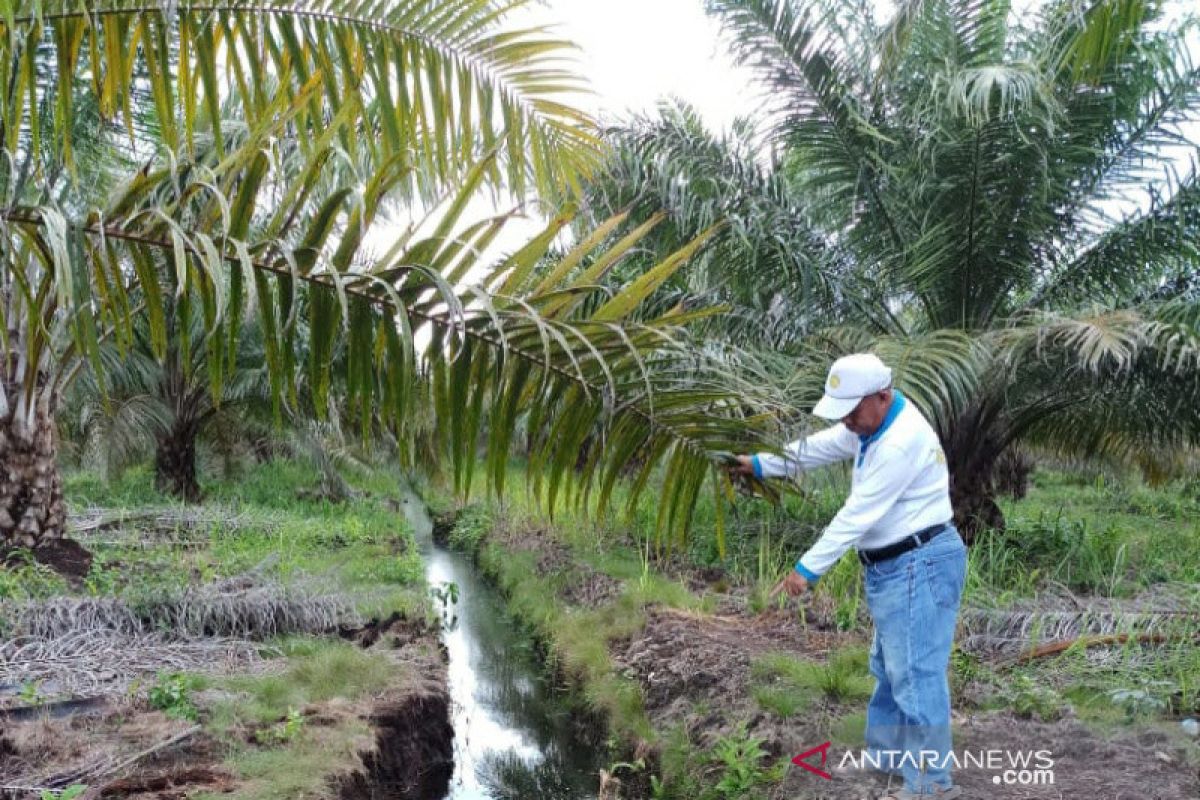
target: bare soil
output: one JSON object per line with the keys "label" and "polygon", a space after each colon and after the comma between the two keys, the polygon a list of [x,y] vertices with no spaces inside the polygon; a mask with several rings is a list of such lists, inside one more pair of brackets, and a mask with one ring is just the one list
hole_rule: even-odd
{"label": "bare soil", "polygon": [[50,568],[73,584],[77,586],[90,571],[93,558],[92,554],[75,540],[64,538],[54,538],[42,542],[31,551],[22,551],[0,547],[0,565],[11,566],[21,563],[26,552],[31,552],[35,561]]}

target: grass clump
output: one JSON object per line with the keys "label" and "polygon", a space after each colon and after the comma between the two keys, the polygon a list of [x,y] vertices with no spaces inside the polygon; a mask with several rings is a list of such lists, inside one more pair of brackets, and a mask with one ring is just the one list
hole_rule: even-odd
{"label": "grass clump", "polygon": [[288,667],[282,674],[261,676],[237,676],[220,681],[216,686],[235,693],[235,698],[218,704],[213,710],[213,725],[219,730],[230,730],[238,726],[267,724],[286,718],[291,709],[338,698],[352,701],[380,691],[397,682],[397,665],[383,654],[365,651],[350,644],[331,640],[295,637],[284,641],[281,646],[288,657]]}
{"label": "grass clump", "polygon": [[192,692],[196,685],[196,681],[183,674],[177,673],[159,673],[155,684],[148,689],[148,701],[153,708],[164,712],[167,716],[177,719],[196,721],[199,717],[199,711],[192,698]]}
{"label": "grass clump", "polygon": [[808,707],[813,702],[820,699],[836,703],[856,702],[869,698],[874,686],[874,680],[867,671],[867,650],[856,646],[834,651],[825,662],[808,661],[785,653],[771,653],[756,659],[751,668],[752,695],[762,708],[783,718],[787,718]]}

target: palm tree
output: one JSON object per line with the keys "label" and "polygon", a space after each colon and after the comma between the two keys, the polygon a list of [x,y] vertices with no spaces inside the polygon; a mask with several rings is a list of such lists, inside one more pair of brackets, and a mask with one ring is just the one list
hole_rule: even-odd
{"label": "palm tree", "polygon": [[[595,292],[594,280],[568,281],[574,263],[610,263],[605,226],[579,243],[547,277],[530,278],[570,214],[503,259],[486,254],[512,213],[464,225],[463,210],[484,187],[553,197],[572,189],[597,159],[596,143],[584,116],[563,101],[579,82],[559,64],[566,46],[536,30],[512,30],[505,21],[515,4],[470,0],[399,0],[390,4],[231,0],[156,6],[122,0],[48,2],[7,9],[0,20],[0,184],[1,188],[0,316],[4,356],[0,386],[0,542],[31,547],[63,533],[64,512],[54,419],[64,388],[87,358],[103,383],[102,344],[130,352],[139,315],[145,314],[150,348],[160,362],[169,350],[161,274],[171,272],[179,314],[201,321],[210,346],[212,384],[228,369],[245,316],[253,314],[262,333],[265,365],[277,409],[297,407],[296,375],[303,369],[318,412],[325,404],[335,368],[349,408],[375,414],[400,434],[430,385],[442,443],[461,485],[473,466],[475,441],[486,430],[493,481],[503,481],[503,458],[518,417],[540,442],[535,468],[550,503],[572,487],[607,482],[636,450],[649,471],[669,460],[664,530],[685,525],[690,504],[713,469],[708,454],[747,437],[722,408],[720,394],[680,386],[666,367],[682,349],[678,328],[699,315],[676,308],[632,326],[623,324],[639,304],[704,244],[700,236],[582,316],[576,305]],[[391,239],[380,256],[366,259],[363,243],[388,208],[421,200],[433,211]],[[92,106],[103,122],[90,132],[141,166],[131,171],[83,158],[78,111]],[[598,450],[582,483],[565,473],[578,434],[601,426],[616,449]],[[328,353],[340,337],[346,354],[334,367]]]}
{"label": "palm tree", "polygon": [[779,166],[761,157],[753,120],[737,119],[727,134],[709,133],[695,109],[679,100],[661,102],[655,115],[640,114],[601,132],[610,149],[603,170],[586,183],[590,223],[594,224],[622,210],[630,210],[629,226],[640,226],[660,214],[666,217],[642,243],[643,253],[609,276],[619,286],[658,254],[669,252],[717,223],[726,223],[686,272],[667,285],[660,302],[669,302],[680,297],[727,306],[730,312],[710,319],[706,330],[742,341],[776,342],[808,307],[827,307],[839,278],[844,277],[837,250],[826,246],[808,220],[804,206],[792,193]]}
{"label": "palm tree", "polygon": [[[707,0],[707,9],[722,22],[737,60],[755,70],[767,101],[761,125],[781,158],[792,191],[815,235],[840,253],[836,293],[778,346],[789,354],[796,399],[815,393],[828,358],[851,349],[882,348],[905,358],[900,371],[924,370],[917,383],[947,383],[934,414],[951,464],[956,517],[967,532],[1003,522],[994,501],[993,475],[998,461],[1022,443],[1160,468],[1200,440],[1197,285],[1200,262],[1200,189],[1195,168],[1173,171],[1164,148],[1195,148],[1186,135],[1200,115],[1200,72],[1187,49],[1188,24],[1171,23],[1159,0],[1052,0],[1018,16],[1004,0],[905,0],[880,24],[870,3],[835,0]],[[973,343],[969,367],[959,356],[964,337]]]}
{"label": "palm tree", "polygon": [[[202,435],[215,429],[245,430],[243,413],[269,419],[271,398],[261,337],[254,325],[243,331],[228,363],[223,363],[216,387],[212,383],[215,366],[208,363],[211,354],[230,355],[224,342],[212,342],[200,319],[180,320],[173,294],[168,293],[163,300],[168,337],[166,350],[161,360],[155,354],[144,317],[134,324],[132,345],[123,352],[112,344],[101,345],[100,371],[88,370],[74,388],[80,397],[78,403],[83,432],[94,439],[102,439],[106,462],[124,462],[145,451],[153,452],[155,488],[190,503],[202,499],[197,472],[197,446]],[[191,328],[185,335],[179,331],[184,323]]]}

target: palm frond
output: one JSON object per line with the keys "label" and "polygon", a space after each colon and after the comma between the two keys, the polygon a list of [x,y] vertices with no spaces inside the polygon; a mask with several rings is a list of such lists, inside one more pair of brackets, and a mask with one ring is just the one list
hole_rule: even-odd
{"label": "palm frond", "polygon": [[[361,148],[378,161],[403,153],[438,185],[456,179],[484,148],[501,152],[490,177],[520,197],[532,186],[548,194],[576,184],[596,160],[596,143],[588,118],[569,104],[570,95],[582,89],[582,81],[563,64],[571,46],[539,29],[516,30],[502,24],[522,2],[501,5],[487,0],[403,0],[382,5],[364,0],[334,3],[323,0],[220,0],[202,3],[146,3],[133,0],[47,1],[8,11],[0,41],[0,82],[6,89],[2,147],[12,157],[33,142],[55,142],[55,158],[74,169],[76,142],[70,132],[77,99],[76,75],[88,75],[101,118],[120,124],[133,138],[137,132],[136,96],[149,98],[163,146],[191,158],[207,143],[223,156],[227,149],[225,119],[238,118],[251,137],[277,131],[280,116],[288,121],[281,134],[294,140],[300,151],[310,156],[334,141],[354,159]],[[57,100],[51,110],[36,107],[43,91]],[[53,69],[40,76],[37,67],[48,60]]]}
{"label": "palm frond", "polygon": [[768,97],[769,124],[776,139],[798,147],[795,169],[801,180],[801,191],[809,191],[835,206],[843,220],[859,214],[858,204],[866,203],[884,226],[892,247],[900,247],[903,237],[881,190],[879,144],[889,142],[888,133],[875,124],[869,109],[861,100],[863,82],[848,62],[853,57],[866,57],[861,48],[847,47],[839,50],[830,45],[830,31],[851,31],[838,23],[837,4],[816,2],[794,3],[789,0],[707,0],[706,9],[719,20],[731,36],[731,48],[737,62],[755,71]]}
{"label": "palm frond", "polygon": [[1166,304],[1139,310],[1098,310],[1087,316],[1041,315],[1027,319],[997,336],[998,352],[1023,388],[1012,398],[1008,409],[1009,439],[1021,438],[1068,455],[1110,459],[1143,467],[1150,475],[1163,476],[1180,455],[1200,443],[1200,429],[1193,400],[1200,388],[1200,315],[1194,302]]}
{"label": "palm frond", "polygon": [[[478,251],[461,248],[464,210],[488,170],[487,161],[474,165],[458,192],[414,230],[431,232],[403,237],[376,263],[354,264],[346,238],[333,240],[334,219],[370,221],[357,196],[345,191],[331,193],[317,214],[297,221],[282,239],[270,220],[291,216],[289,207],[262,207],[262,158],[238,158],[222,170],[188,163],[138,176],[103,210],[77,226],[61,226],[52,208],[5,209],[12,254],[22,247],[33,259],[21,269],[55,296],[60,278],[78,275],[90,286],[107,280],[109,297],[134,294],[147,311],[150,353],[161,359],[168,344],[153,322],[168,318],[160,274],[178,282],[173,303],[202,326],[209,343],[226,341],[233,321],[254,312],[261,334],[274,397],[280,407],[297,408],[301,400],[298,377],[303,369],[314,410],[320,413],[333,372],[351,415],[392,427],[402,439],[407,422],[428,402],[433,406],[438,444],[461,492],[471,487],[478,443],[487,441],[489,477],[499,485],[519,416],[534,444],[531,462],[535,490],[552,509],[567,497],[606,505],[614,482],[632,460],[638,464],[637,488],[644,488],[650,475],[667,464],[663,532],[681,538],[698,494],[709,481],[723,480],[713,453],[743,449],[756,438],[752,396],[734,397],[694,364],[683,328],[704,314],[680,309],[634,323],[640,304],[705,243],[701,235],[582,315],[554,303],[564,289],[561,282],[515,295],[491,295],[479,287],[496,284],[512,267],[508,258],[487,265]],[[69,292],[55,306],[83,353],[92,353],[81,319],[101,331],[130,327],[127,306],[110,301],[96,305]],[[220,213],[225,204],[261,208],[267,224],[246,226],[237,216]],[[545,258],[552,238],[538,235],[526,249],[528,259]],[[593,448],[581,472],[575,472],[584,441],[592,436],[608,446]],[[448,271],[481,276],[476,285],[450,285]],[[401,177],[385,163],[371,179],[382,186]],[[329,342],[343,342],[338,359],[329,358]],[[228,372],[230,362],[217,360],[217,378]],[[236,295],[229,287],[238,278],[247,289]],[[573,292],[600,291],[567,282]],[[248,238],[231,236],[226,220]]]}

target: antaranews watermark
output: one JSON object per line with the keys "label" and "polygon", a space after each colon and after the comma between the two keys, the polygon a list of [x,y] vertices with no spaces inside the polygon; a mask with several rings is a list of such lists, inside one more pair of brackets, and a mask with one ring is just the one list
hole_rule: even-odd
{"label": "antaranews watermark", "polygon": [[[872,750],[846,750],[838,765],[838,770],[874,769],[898,772],[909,766],[921,771],[928,769],[981,770],[991,772],[993,784],[1027,786],[1055,784],[1054,759],[1050,750],[1026,750],[986,749],[939,752],[935,751],[914,752],[895,750],[876,749]],[[792,758],[792,763],[825,779],[832,780],[834,776],[824,770],[832,742],[826,742]],[[808,758],[820,754],[820,768],[808,762]]]}

